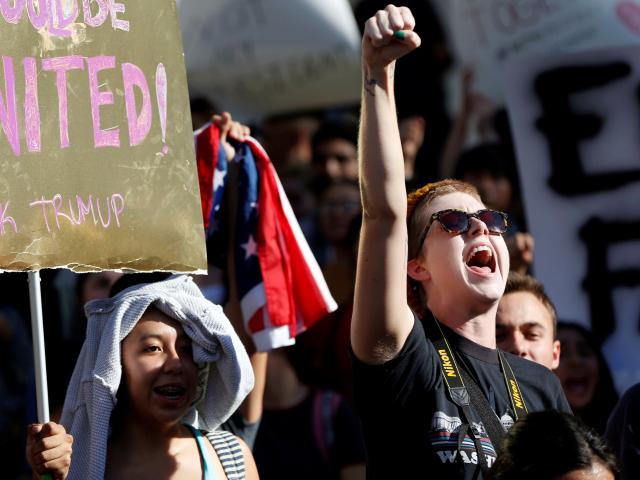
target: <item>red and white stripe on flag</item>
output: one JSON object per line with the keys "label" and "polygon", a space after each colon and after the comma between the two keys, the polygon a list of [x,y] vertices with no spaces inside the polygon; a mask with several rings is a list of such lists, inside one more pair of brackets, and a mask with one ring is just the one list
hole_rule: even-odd
{"label": "red and white stripe on flag", "polygon": [[259,215],[256,241],[263,281],[248,293],[242,310],[249,310],[245,316],[246,325],[260,351],[264,351],[293,343],[295,336],[311,326],[320,319],[337,309],[337,305],[331,294],[317,262],[302,232],[274,168],[266,152],[255,139],[249,138],[248,143],[256,160],[260,178]]}

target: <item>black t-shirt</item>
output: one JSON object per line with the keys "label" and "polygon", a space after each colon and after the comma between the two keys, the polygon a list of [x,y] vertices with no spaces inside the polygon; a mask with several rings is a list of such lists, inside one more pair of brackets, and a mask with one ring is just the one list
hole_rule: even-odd
{"label": "black t-shirt", "polygon": [[[432,342],[426,338],[421,322],[417,321],[399,355],[383,365],[369,365],[359,361],[352,352],[354,368],[354,391],[357,410],[361,418],[367,453],[367,479],[420,478],[473,479],[483,477],[472,437],[466,435],[459,450],[458,430],[463,422],[459,407],[450,400],[440,369],[439,358]],[[451,347],[474,378],[503,425],[509,429],[515,419],[496,350],[485,348],[446,329],[445,334]],[[571,412],[556,375],[545,367],[505,352],[505,357],[513,370],[529,412],[551,409]],[[487,434],[481,435],[483,448],[492,463],[496,456]],[[480,419],[476,417],[472,420],[481,431],[485,431]]]}
{"label": "black t-shirt", "polygon": [[610,446],[616,453],[622,468],[623,478],[626,480],[636,479],[640,478],[640,383],[632,387],[623,395],[618,404],[613,411],[608,421],[605,436]]}
{"label": "black t-shirt", "polygon": [[343,467],[366,462],[362,435],[357,417],[346,401],[338,393],[314,390],[299,404],[291,408],[276,410],[264,409],[253,452],[261,480],[299,480],[328,480],[340,478],[340,471]]}

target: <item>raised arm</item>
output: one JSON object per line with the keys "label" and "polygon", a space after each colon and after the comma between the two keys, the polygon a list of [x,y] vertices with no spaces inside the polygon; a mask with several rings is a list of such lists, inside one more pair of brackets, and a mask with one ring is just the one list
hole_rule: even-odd
{"label": "raised arm", "polygon": [[413,30],[415,21],[408,8],[389,5],[367,21],[362,42],[363,87],[359,147],[360,179],[363,207],[363,218],[358,259],[351,338],[354,353],[361,361],[374,364],[382,363],[394,357],[402,347],[413,325],[413,317],[406,300],[407,264],[406,192],[403,157],[396,114],[393,88],[395,60],[420,46],[420,38]]}

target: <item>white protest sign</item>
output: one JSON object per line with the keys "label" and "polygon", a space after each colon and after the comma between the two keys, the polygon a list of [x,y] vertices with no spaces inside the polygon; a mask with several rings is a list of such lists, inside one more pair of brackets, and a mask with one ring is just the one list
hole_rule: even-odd
{"label": "white protest sign", "polygon": [[573,54],[555,55],[515,61],[508,65],[504,79],[507,86],[507,103],[514,132],[518,161],[527,217],[536,242],[535,274],[543,282],[558,310],[559,318],[576,321],[590,327],[604,343],[603,348],[612,368],[617,385],[620,390],[640,380],[640,139],[640,47],[626,47]]}
{"label": "white protest sign", "polygon": [[503,62],[533,53],[580,51],[626,44],[640,43],[640,2],[628,0],[438,0],[457,56],[462,64],[473,66],[475,73],[475,89],[498,102],[503,100],[504,85],[499,75]]}
{"label": "white protest sign", "polygon": [[306,109],[321,108],[358,102],[360,93],[360,36],[350,4],[345,0],[220,0],[213,2],[178,0],[188,74],[191,94],[207,96],[235,116],[247,119],[256,119],[266,115]]}

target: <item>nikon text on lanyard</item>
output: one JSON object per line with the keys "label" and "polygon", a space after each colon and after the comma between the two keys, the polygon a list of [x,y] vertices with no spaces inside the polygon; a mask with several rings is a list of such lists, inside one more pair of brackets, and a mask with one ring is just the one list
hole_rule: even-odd
{"label": "nikon text on lanyard", "polygon": [[[468,388],[465,386],[461,372],[456,362],[454,353],[447,341],[438,321],[434,317],[440,336],[432,342],[436,348],[440,362],[442,373],[452,401],[461,408],[470,426],[472,420],[470,409],[471,402],[478,406],[479,402],[472,402]],[[512,369],[501,351],[497,350],[501,368],[515,417],[515,421],[528,411],[522,394]],[[472,429],[472,434],[480,463],[483,459],[481,465],[486,472],[490,466],[480,442],[479,437]],[[477,394],[482,395],[477,388],[472,388]],[[477,399],[482,401],[486,404],[486,399]],[[492,442],[497,441],[493,437]],[[492,416],[496,414],[491,411]],[[469,381],[473,383],[471,377]],[[485,424],[485,428],[490,427]],[[493,446],[497,448],[498,444]]]}

